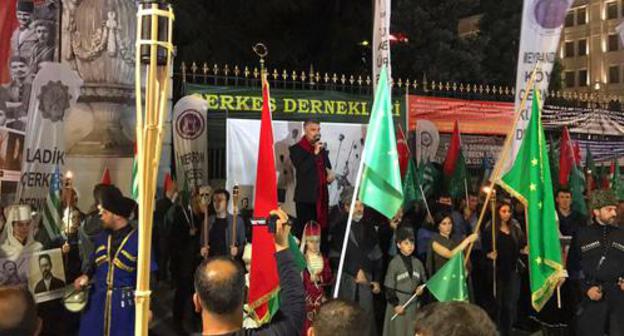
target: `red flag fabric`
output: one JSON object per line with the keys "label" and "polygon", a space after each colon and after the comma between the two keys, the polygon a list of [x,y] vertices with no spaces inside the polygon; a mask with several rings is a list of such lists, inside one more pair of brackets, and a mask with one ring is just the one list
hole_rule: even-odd
{"label": "red flag fabric", "polygon": [[580,146],[578,142],[574,142],[574,146],[573,151],[574,149],[574,154],[575,162],[577,167],[580,167],[581,163],[581,151]]}
{"label": "red flag fabric", "polygon": [[[248,297],[249,307],[254,310],[253,318],[261,324],[269,322],[277,307],[279,283],[276,261],[274,255],[275,251],[274,238],[268,231],[268,226],[263,226],[254,225],[253,229],[251,266],[250,273],[250,285]],[[268,82],[265,73],[262,78],[262,88],[263,102],[260,131],[254,203],[254,218],[267,218],[270,212],[278,207],[276,170],[275,165],[274,143],[270,105],[270,98]]]}
{"label": "red flag fabric", "polygon": [[10,82],[10,76],[8,62],[11,56],[11,38],[13,33],[18,26],[18,22],[16,16],[16,5],[17,1],[13,0],[3,0],[0,9],[0,84],[5,84]]}
{"label": "red flag fabric", "polygon": [[110,174],[108,167],[107,168],[106,166],[101,179],[101,184],[107,185],[111,185],[112,183],[111,177]]}
{"label": "red flag fabric", "polygon": [[561,137],[560,144],[559,172],[559,185],[563,187],[567,186],[568,184],[570,172],[571,172],[576,163],[573,144],[572,144],[569,133],[567,127],[564,127]]}
{"label": "red flag fabric", "polygon": [[167,192],[173,188],[174,186],[174,182],[170,174],[171,173],[166,173],[164,180],[164,185],[163,187],[165,192]]}
{"label": "red flag fabric", "polygon": [[404,178],[407,168],[409,161],[409,148],[407,144],[406,137],[399,123],[398,129],[396,134],[397,142],[397,148],[399,163],[400,167],[401,177]]}
{"label": "red flag fabric", "polygon": [[452,176],[454,172],[460,152],[461,146],[459,128],[458,123],[459,122],[455,121],[454,130],[452,134],[446,158],[444,162],[443,171],[445,176]]}

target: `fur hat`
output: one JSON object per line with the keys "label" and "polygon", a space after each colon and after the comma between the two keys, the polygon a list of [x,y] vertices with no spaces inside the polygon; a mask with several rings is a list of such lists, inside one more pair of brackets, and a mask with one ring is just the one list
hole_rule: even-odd
{"label": "fur hat", "polygon": [[17,4],[17,11],[26,12],[30,12],[30,13],[34,12],[34,4],[32,0],[19,0]]}
{"label": "fur hat", "polygon": [[598,190],[594,191],[591,195],[591,209],[600,209],[607,206],[616,206],[618,203],[615,193],[611,190],[607,189],[608,190],[602,189],[604,190]]}
{"label": "fur hat", "polygon": [[124,197],[120,190],[114,186],[108,186],[102,190],[101,197],[101,207],[106,210],[112,213],[127,219],[131,218],[137,206],[136,202],[130,198]]}

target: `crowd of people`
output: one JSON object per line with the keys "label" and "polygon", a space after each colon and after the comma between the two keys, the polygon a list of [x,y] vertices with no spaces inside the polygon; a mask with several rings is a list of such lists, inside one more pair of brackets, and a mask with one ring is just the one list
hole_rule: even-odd
{"label": "crowd of people", "polygon": [[[528,247],[524,206],[499,190],[492,204],[484,204],[484,194],[470,193],[458,200],[442,192],[426,202],[407,203],[389,220],[358,200],[352,187],[343,188],[338,205],[328,208],[327,188],[334,176],[319,136],[320,123],[311,121],[305,123],[303,139],[290,149],[297,179],[295,201],[303,216],[296,217],[276,208],[275,256],[280,283],[280,308],[269,324],[259,325],[247,300],[253,229],[250,209],[241,209],[228,190],[202,186],[185,196],[170,179],[165,185],[165,194],[157,200],[154,215],[152,286],[173,290],[172,319],[177,334],[242,335],[511,335],[514,329],[541,330],[544,335],[624,335],[624,239],[622,203],[611,190],[593,190],[588,196],[588,218],[572,208],[572,193],[563,187],[556,192],[556,208],[567,277],[559,279],[559,290],[539,312],[532,309],[529,286]],[[4,271],[3,288],[0,292],[0,311],[16,300],[25,310],[0,315],[0,330],[30,330],[9,335],[31,335],[38,329],[45,335],[129,335],[134,329],[134,315],[138,240],[136,227],[137,204],[112,185],[97,184],[93,190],[93,205],[86,213],[77,208],[76,192],[65,187],[63,201],[65,235],[58,239],[45,239],[46,231],[37,225],[27,204],[7,207],[1,229],[4,239],[0,247]],[[18,274],[7,276],[20,260],[18,256],[59,247],[63,254],[66,283],[73,284],[69,296],[88,292],[83,312],[69,312],[63,305],[63,298],[38,304],[36,317],[32,317],[32,298],[12,286],[28,282]],[[440,303],[423,285],[454,256],[462,251],[467,257],[467,283],[470,303]],[[34,291],[39,292],[59,288],[52,272],[52,259],[44,255],[37,258],[42,277]],[[307,265],[299,271],[289,237],[292,232]],[[344,263],[341,280],[337,281],[344,246]],[[352,207],[352,223],[347,233],[347,221]],[[480,210],[488,208],[479,226]],[[336,290],[339,298],[331,299]]]}

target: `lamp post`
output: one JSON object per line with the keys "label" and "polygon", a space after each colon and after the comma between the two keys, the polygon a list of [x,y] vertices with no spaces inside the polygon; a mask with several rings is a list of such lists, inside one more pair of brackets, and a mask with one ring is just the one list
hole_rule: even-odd
{"label": "lamp post", "polygon": [[135,56],[136,133],[138,170],[139,237],[137,277],[135,334],[143,336],[148,335],[150,296],[151,292],[149,288],[151,257],[151,242],[155,191],[159,163],[162,149],[163,125],[170,84],[170,76],[173,52],[172,34],[174,15],[171,7],[167,0],[139,0],[137,17],[137,32]]}

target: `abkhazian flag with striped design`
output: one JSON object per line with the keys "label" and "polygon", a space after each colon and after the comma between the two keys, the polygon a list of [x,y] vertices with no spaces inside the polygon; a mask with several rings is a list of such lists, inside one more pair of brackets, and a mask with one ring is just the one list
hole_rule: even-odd
{"label": "abkhazian flag with striped design", "polygon": [[65,238],[60,226],[62,225],[61,218],[61,189],[62,185],[59,167],[57,166],[54,171],[51,178],[50,183],[49,191],[43,211],[43,221],[44,227],[50,239],[53,240],[59,237]]}
{"label": "abkhazian flag with striped design", "polygon": [[138,165],[137,150],[136,145],[135,143],[134,150],[134,154],[132,166],[131,188],[131,196],[133,200],[138,201],[139,194],[138,187]]}

